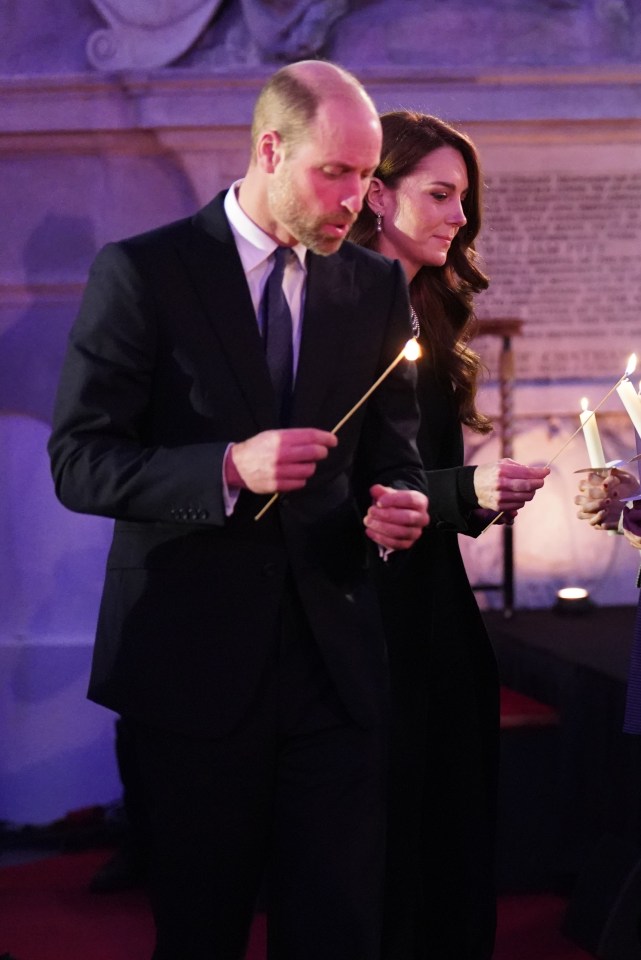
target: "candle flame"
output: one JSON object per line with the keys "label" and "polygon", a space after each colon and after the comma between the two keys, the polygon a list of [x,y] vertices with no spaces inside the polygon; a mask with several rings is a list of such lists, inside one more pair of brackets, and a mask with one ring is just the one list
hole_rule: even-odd
{"label": "candle flame", "polygon": [[588,595],[588,591],[584,588],[576,587],[566,587],[558,590],[557,595],[558,598],[568,600],[578,600],[587,599]]}
{"label": "candle flame", "polygon": [[625,372],[625,376],[628,377],[635,371],[637,364],[637,357],[635,353],[632,353],[629,357]]}
{"label": "candle flame", "polygon": [[581,407],[583,411],[585,411],[589,408],[589,403],[588,398],[584,397],[583,397],[580,402],[581,402]]}
{"label": "candle flame", "polygon": [[421,354],[421,349],[416,339],[412,337],[406,344],[403,352],[406,360],[411,361],[417,360]]}

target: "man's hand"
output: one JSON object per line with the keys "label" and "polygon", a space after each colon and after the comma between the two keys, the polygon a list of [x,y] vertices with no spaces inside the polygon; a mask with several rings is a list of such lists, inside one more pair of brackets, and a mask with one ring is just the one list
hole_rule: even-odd
{"label": "man's hand", "polygon": [[229,488],[245,488],[257,494],[271,494],[277,492],[287,492],[303,488],[308,480],[315,473],[317,463],[327,457],[329,450],[338,444],[335,434],[313,428],[293,428],[288,429],[264,431],[244,441],[231,445],[225,464],[225,478]]}
{"label": "man's hand", "polygon": [[498,462],[476,466],[473,477],[474,487],[480,508],[496,511],[502,511],[509,514],[521,509],[525,503],[533,499],[536,491],[543,486],[544,482],[550,471],[548,467],[531,467],[520,464],[508,458],[504,458]]}
{"label": "man's hand", "polygon": [[587,520],[593,526],[599,529],[617,529],[624,502],[628,498],[636,495],[639,489],[638,481],[630,474],[614,467],[607,471],[589,472],[579,483],[579,493],[575,498],[575,503],[579,508],[577,515],[579,519]]}
{"label": "man's hand", "polygon": [[382,547],[396,550],[410,548],[420,536],[424,527],[429,524],[428,498],[417,490],[399,490],[378,484],[370,488],[372,503],[364,519],[367,536]]}

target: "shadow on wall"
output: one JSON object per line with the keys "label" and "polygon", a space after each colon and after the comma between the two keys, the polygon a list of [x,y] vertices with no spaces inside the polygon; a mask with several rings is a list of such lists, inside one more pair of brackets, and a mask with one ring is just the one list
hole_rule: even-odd
{"label": "shadow on wall", "polygon": [[97,248],[90,219],[48,214],[36,225],[24,247],[25,290],[30,304],[0,337],[0,532],[4,560],[0,588],[0,634],[2,729],[8,733],[0,750],[1,818],[18,823],[46,821],[84,803],[114,799],[119,794],[113,752],[113,718],[85,700],[90,651],[111,524],[105,519],[69,514],[55,498],[46,448],[56,387],[75,301],[66,291],[79,263],[89,263]]}
{"label": "shadow on wall", "polygon": [[[50,424],[59,371],[64,354],[70,320],[78,302],[64,293],[68,286],[64,280],[75,275],[79,264],[89,264],[97,250],[93,225],[90,219],[47,213],[34,228],[25,245],[23,255],[25,290],[32,300],[20,317],[0,336],[0,412],[24,415]],[[55,284],[58,292],[48,293],[48,284]]]}
{"label": "shadow on wall", "polygon": [[93,633],[102,580],[102,573],[111,533],[111,521],[68,513],[55,498],[46,449],[49,427],[31,416],[4,414],[0,416],[0,461],[3,465],[0,502],[0,540],[6,560],[0,584],[0,727],[5,733],[0,746],[0,818],[18,823],[43,823],[79,806],[115,800],[120,795],[113,751],[113,716],[85,700]]}
{"label": "shadow on wall", "polygon": [[80,159],[34,156],[13,173],[10,215],[3,228],[7,242],[11,228],[12,255],[3,266],[0,284],[9,294],[0,301],[0,536],[3,563],[0,592],[0,729],[8,733],[0,744],[0,818],[20,822],[46,822],[82,805],[113,802],[120,794],[113,744],[113,714],[86,701],[90,657],[112,524],[108,519],[70,513],[56,500],[47,451],[55,394],[67,339],[90,264],[100,246],[112,237],[129,235],[192,212],[197,207],[196,190],[182,158],[147,137],[145,155],[133,157],[128,149]]}

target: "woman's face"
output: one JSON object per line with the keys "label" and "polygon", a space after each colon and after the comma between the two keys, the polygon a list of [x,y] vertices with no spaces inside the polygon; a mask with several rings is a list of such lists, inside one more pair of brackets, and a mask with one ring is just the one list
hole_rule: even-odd
{"label": "woman's face", "polygon": [[468,189],[467,169],[462,154],[451,146],[443,146],[426,155],[413,171],[391,190],[379,181],[370,187],[371,205],[375,212],[383,212],[382,231],[379,235],[378,249],[382,254],[400,260],[410,281],[422,265],[444,266],[452,242],[458,231],[466,222],[462,204]]}

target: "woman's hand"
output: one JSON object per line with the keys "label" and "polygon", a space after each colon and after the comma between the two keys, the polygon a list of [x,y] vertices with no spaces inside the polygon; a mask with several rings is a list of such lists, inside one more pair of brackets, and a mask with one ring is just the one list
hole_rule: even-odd
{"label": "woman's hand", "polygon": [[527,502],[532,500],[537,490],[542,487],[545,479],[550,472],[548,467],[531,467],[520,464],[507,457],[495,463],[485,464],[476,467],[473,478],[474,486],[479,506],[486,509],[514,514]]}

